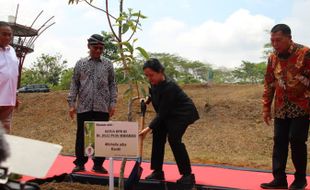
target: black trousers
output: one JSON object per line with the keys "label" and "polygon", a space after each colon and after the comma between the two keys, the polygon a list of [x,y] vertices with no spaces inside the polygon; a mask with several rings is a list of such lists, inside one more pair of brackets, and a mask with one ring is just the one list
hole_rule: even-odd
{"label": "black trousers", "polygon": [[179,173],[183,175],[191,173],[191,166],[189,156],[185,146],[182,142],[182,137],[187,129],[188,125],[180,122],[174,121],[168,121],[153,130],[152,152],[151,159],[151,170],[162,170],[163,166],[165,146],[166,141],[167,137],[179,170]]}
{"label": "black trousers", "polygon": [[[75,150],[76,158],[74,162],[75,165],[80,166],[84,166],[87,161],[88,161],[88,157],[84,155],[84,121],[108,121],[109,119],[109,114],[104,112],[100,112],[90,111],[91,112],[78,113],[77,116],[77,126],[76,141]],[[101,167],[105,159],[105,157],[93,157],[94,167]]]}
{"label": "black trousers", "polygon": [[291,147],[291,151],[292,161],[294,165],[295,169],[295,179],[305,179],[306,174],[307,162],[307,147],[306,142],[308,138],[309,122],[309,115],[305,116],[296,118],[287,118],[283,119],[275,118],[274,125],[274,143],[272,160],[273,174],[274,178],[282,180],[282,179],[286,179],[286,175],[285,171],[287,162],[288,152],[289,143]]}

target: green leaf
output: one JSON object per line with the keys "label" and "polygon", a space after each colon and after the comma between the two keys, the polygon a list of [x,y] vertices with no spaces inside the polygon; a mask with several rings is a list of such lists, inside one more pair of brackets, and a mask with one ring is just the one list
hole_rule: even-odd
{"label": "green leaf", "polygon": [[140,17],[140,18],[144,19],[148,18],[147,17],[138,12],[134,13],[132,13],[132,16]]}
{"label": "green leaf", "polygon": [[129,27],[130,26],[126,23],[122,25],[122,34],[126,33],[128,31]]}
{"label": "green leaf", "polygon": [[132,45],[128,42],[122,42],[119,44],[121,44],[127,47],[130,53],[132,54],[133,50],[133,49]]}
{"label": "green leaf", "polygon": [[117,18],[116,21],[118,23],[121,21],[123,21],[127,19],[127,17],[125,16],[121,16]]}
{"label": "green leaf", "polygon": [[145,59],[149,59],[149,55],[142,47],[138,47],[136,48]]}

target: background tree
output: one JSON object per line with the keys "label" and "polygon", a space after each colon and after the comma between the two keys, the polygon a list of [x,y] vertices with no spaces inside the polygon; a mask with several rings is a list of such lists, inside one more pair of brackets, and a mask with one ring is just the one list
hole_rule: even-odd
{"label": "background tree", "polygon": [[199,61],[191,61],[176,55],[171,54],[167,53],[151,53],[150,56],[153,57],[158,58],[160,61],[164,66],[166,75],[181,83],[196,83],[207,82],[208,80],[208,72],[213,70],[212,69],[210,64],[203,63]]}
{"label": "background tree", "polygon": [[59,89],[63,90],[67,90],[70,89],[71,81],[73,73],[73,68],[68,68],[70,69],[65,69],[62,73],[59,86]]}
{"label": "background tree", "polygon": [[66,67],[67,61],[63,60],[62,61],[62,56],[60,54],[52,55],[45,54],[41,54],[33,64],[31,68],[29,69],[24,68],[23,73],[21,80],[21,82],[23,86],[29,84],[40,83],[47,84],[52,87],[58,85],[63,71]]}
{"label": "background tree", "polygon": [[235,79],[235,81],[243,83],[258,83],[263,81],[265,72],[266,66],[265,62],[257,63],[252,63],[248,61],[242,61],[242,65],[236,69],[232,72]]}
{"label": "background tree", "polygon": [[272,43],[268,43],[264,44],[264,47],[262,59],[267,60],[268,57],[273,50],[273,48],[271,44]]}
{"label": "background tree", "polygon": [[233,70],[224,67],[220,67],[222,68],[214,69],[213,74],[214,72],[213,77],[213,82],[216,83],[234,83],[235,81],[232,71]]}
{"label": "background tree", "polygon": [[109,33],[105,31],[102,31],[101,34],[103,35],[104,45],[104,51],[103,53],[104,57],[105,57],[111,60],[111,61],[115,61],[119,60],[118,47],[115,43],[114,41],[113,34]]}

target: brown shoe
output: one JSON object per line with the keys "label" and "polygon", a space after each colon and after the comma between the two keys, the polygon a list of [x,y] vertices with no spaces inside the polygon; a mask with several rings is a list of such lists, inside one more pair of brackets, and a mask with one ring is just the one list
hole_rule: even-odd
{"label": "brown shoe", "polygon": [[95,167],[95,165],[92,169],[93,172],[104,174],[107,174],[108,172],[105,168],[101,166],[102,167]]}

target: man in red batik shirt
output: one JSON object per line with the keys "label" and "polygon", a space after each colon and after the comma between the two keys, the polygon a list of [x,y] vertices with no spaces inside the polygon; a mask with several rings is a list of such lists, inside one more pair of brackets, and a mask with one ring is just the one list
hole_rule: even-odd
{"label": "man in red batik shirt", "polygon": [[271,121],[271,105],[274,98],[274,142],[272,160],[272,171],[274,179],[270,182],[261,184],[261,188],[268,189],[287,189],[288,187],[285,170],[287,161],[289,143],[291,147],[292,159],[295,169],[294,180],[288,189],[304,189],[307,185],[306,175],[307,161],[307,147],[306,142],[308,138],[309,122],[309,101],[310,57],[310,52],[309,48],[299,44],[294,43],[292,40],[290,27],[284,24],[276,24],[271,30],[271,41],[274,51],[269,57],[265,77],[263,99],[263,119],[268,126]]}

